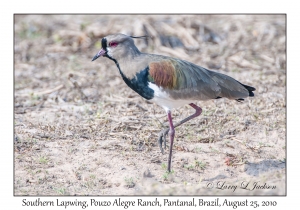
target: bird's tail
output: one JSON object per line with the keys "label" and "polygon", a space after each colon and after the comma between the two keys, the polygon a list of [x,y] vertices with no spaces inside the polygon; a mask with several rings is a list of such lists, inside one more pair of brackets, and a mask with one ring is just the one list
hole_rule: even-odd
{"label": "bird's tail", "polygon": [[[242,86],[243,85],[243,87],[244,87],[248,90],[249,94],[249,97],[254,97],[254,93],[251,91],[253,91],[257,90],[253,87],[246,85],[245,85],[241,83],[239,82]],[[240,99],[234,99],[239,102],[241,102],[245,100],[242,98],[238,98]]]}
{"label": "bird's tail", "polygon": [[241,83],[240,84],[242,85],[247,89],[249,93],[249,97],[253,97],[254,95],[255,94],[251,91],[253,91],[257,90],[253,87],[246,85],[245,85]]}

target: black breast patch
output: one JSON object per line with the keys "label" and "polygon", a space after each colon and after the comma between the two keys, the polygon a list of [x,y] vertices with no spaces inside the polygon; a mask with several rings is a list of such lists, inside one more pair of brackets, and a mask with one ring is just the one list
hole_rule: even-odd
{"label": "black breast patch", "polygon": [[120,72],[123,79],[128,86],[133,90],[139,94],[139,95],[148,100],[152,99],[154,96],[154,90],[150,88],[149,89],[148,83],[149,67],[148,67],[143,70],[137,73],[135,77],[132,79],[128,79],[122,72],[120,68],[119,69]]}

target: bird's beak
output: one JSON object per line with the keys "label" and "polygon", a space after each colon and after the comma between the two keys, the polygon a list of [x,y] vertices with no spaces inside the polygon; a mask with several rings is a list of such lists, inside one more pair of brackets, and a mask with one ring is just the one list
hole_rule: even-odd
{"label": "bird's beak", "polygon": [[92,61],[93,61],[102,56],[106,54],[106,51],[103,49],[102,49],[93,57]]}

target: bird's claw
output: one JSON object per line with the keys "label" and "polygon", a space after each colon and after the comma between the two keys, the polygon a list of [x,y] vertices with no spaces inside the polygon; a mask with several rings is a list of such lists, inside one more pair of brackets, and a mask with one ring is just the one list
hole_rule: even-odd
{"label": "bird's claw", "polygon": [[[165,148],[166,150],[166,135],[168,134],[169,130],[170,129],[165,129],[163,130],[159,133],[158,142],[160,149],[162,153],[163,154],[164,154],[164,150]],[[163,150],[162,145],[162,144],[164,141],[164,148]]]}

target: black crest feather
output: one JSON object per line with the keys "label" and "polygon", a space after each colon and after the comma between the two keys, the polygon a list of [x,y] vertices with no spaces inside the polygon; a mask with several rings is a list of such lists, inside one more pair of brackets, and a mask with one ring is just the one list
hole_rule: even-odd
{"label": "black crest feather", "polygon": [[148,39],[149,38],[153,38],[151,36],[145,35],[143,36],[129,36],[132,38],[144,38]]}

